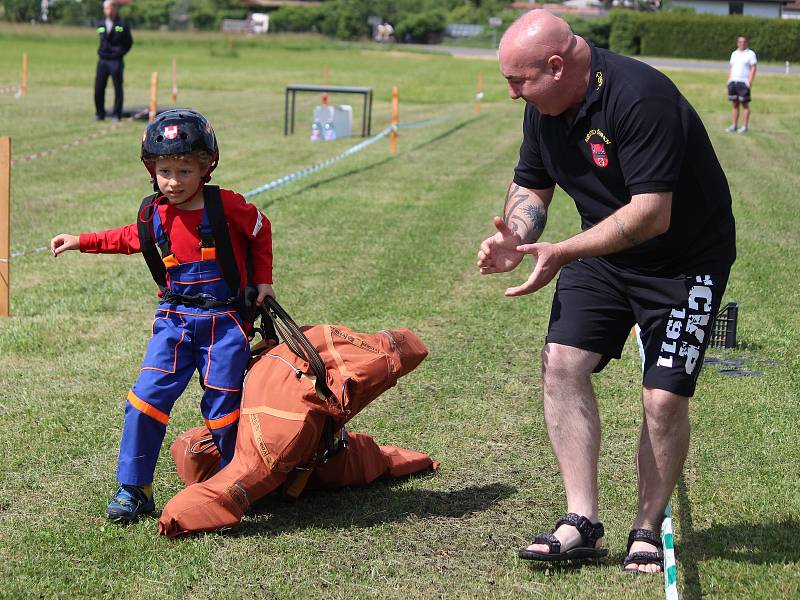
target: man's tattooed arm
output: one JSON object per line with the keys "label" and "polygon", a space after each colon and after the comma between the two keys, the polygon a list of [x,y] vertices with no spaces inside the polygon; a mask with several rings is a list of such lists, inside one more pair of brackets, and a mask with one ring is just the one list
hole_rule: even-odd
{"label": "man's tattooed arm", "polygon": [[614,222],[616,226],[619,236],[627,241],[631,246],[635,246],[641,243],[641,242],[633,233],[628,231],[628,229],[621,219],[616,214],[612,214],[611,218]]}
{"label": "man's tattooed arm", "polygon": [[552,194],[552,189],[536,192],[522,187],[512,182],[508,188],[505,200],[504,217],[505,224],[516,234],[520,236],[523,244],[533,243],[537,241],[543,232],[547,221],[547,210]]}

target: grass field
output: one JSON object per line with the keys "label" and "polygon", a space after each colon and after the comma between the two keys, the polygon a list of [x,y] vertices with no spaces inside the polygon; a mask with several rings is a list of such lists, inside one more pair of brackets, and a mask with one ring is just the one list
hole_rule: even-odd
{"label": "grass field", "polygon": [[[438,474],[268,503],[231,532],[171,541],[158,536],[153,518],[124,529],[107,523],[103,515],[114,477],[125,396],[138,371],[155,305],[154,286],[140,257],[67,255],[56,260],[40,250],[55,233],[99,230],[131,222],[149,181],[137,158],[143,124],[93,122],[94,37],[91,31],[36,29],[0,26],[0,86],[18,83],[22,52],[30,57],[28,96],[0,95],[0,135],[12,136],[12,234],[11,317],[0,324],[0,597],[253,598],[659,598],[663,579],[625,576],[620,567],[635,502],[634,452],[640,424],[638,355],[634,343],[595,380],[604,428],[600,469],[601,509],[611,556],[598,565],[549,569],[517,561],[515,550],[565,511],[562,489],[542,419],[539,349],[546,329],[551,289],[512,301],[501,296],[507,285],[524,280],[528,269],[490,279],[478,276],[474,255],[500,209],[520,142],[522,105],[509,101],[495,63],[290,37],[238,41],[230,52],[223,37],[139,33],[126,65],[126,105],[146,105],[151,71],[160,71],[162,100],[168,97],[172,57],[179,66],[179,103],[204,111],[216,127],[222,152],[215,182],[242,192],[338,154],[359,139],[312,145],[306,135],[316,97],[298,95],[297,135],[283,137],[283,94],[286,83],[321,83],[325,64],[332,84],[374,87],[374,133],[389,122],[391,86],[399,87],[401,123],[422,125],[401,130],[396,158],[384,140],[318,173],[252,199],[274,223],[275,289],[283,305],[302,323],[339,322],[365,332],[404,325],[415,330],[431,349],[427,361],[355,419],[352,429],[372,434],[378,441],[425,451],[443,462]],[[685,598],[800,598],[800,358],[799,237],[800,77],[757,76],[750,135],[721,134],[729,119],[722,73],[669,71],[705,121],[732,187],[740,251],[725,298],[740,302],[739,350],[713,353],[762,372],[762,377],[726,377],[709,364],[691,406],[693,439],[684,474],[674,497],[680,591]],[[578,217],[570,199],[558,192],[544,238],[560,240],[578,230]],[[199,421],[199,387],[192,385],[175,407],[166,442]],[[155,476],[156,501],[160,507],[181,487],[165,446]],[[479,117],[471,105],[479,72],[484,72],[487,93]],[[37,160],[19,160],[45,149],[55,152]],[[360,126],[360,103],[354,102],[355,128]]]}

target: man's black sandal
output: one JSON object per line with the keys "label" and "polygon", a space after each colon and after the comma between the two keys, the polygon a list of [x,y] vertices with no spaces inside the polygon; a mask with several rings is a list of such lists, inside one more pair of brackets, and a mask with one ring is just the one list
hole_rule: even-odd
{"label": "man's black sandal", "polygon": [[[662,541],[659,534],[649,530],[643,529],[634,529],[630,531],[627,544],[627,555],[624,561],[623,570],[627,573],[646,573],[635,569],[626,569],[627,565],[634,563],[638,565],[656,564],[660,566],[662,573],[664,568],[663,561],[663,549]],[[642,541],[657,547],[658,551],[639,551],[631,553],[630,548],[635,541]]]}
{"label": "man's black sandal", "polygon": [[[548,553],[530,550],[526,548],[522,548],[517,551],[520,559],[539,561],[565,561],[577,559],[600,558],[606,556],[609,551],[604,547],[597,547],[597,543],[604,535],[604,528],[601,522],[593,523],[584,516],[580,516],[575,513],[567,513],[556,523],[555,527],[551,533],[537,534],[532,544],[545,544],[550,549]],[[571,525],[577,529],[581,536],[582,544],[565,551],[561,552],[561,542],[552,534],[563,524]]]}

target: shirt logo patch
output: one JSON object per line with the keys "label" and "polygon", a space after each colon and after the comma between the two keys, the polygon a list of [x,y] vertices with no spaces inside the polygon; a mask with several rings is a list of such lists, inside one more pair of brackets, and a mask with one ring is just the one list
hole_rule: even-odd
{"label": "shirt logo patch", "polygon": [[178,135],[178,127],[179,126],[175,125],[165,127],[164,132],[164,137],[167,139],[175,139]]}
{"label": "shirt logo patch", "polygon": [[596,84],[597,85],[596,90],[599,90],[602,86],[604,82],[603,73],[600,71],[595,72]]}
{"label": "shirt logo patch", "polygon": [[608,164],[608,159],[607,154],[605,148],[605,144],[601,143],[590,143],[590,146],[594,163],[601,168],[605,168]]}

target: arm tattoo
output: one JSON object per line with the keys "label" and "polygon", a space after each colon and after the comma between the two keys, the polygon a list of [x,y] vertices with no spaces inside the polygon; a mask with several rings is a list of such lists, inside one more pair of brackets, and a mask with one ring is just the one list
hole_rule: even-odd
{"label": "arm tattoo", "polygon": [[639,244],[641,242],[634,235],[627,231],[623,223],[616,214],[612,214],[611,216],[615,224],[616,224],[619,235],[627,241],[634,246]]}
{"label": "arm tattoo", "polygon": [[547,213],[541,207],[534,205],[526,205],[523,209],[523,211],[530,221],[532,226],[526,238],[531,238],[522,240],[526,243],[533,243],[540,237],[544,230],[547,220]]}
{"label": "arm tattoo", "polygon": [[514,184],[510,185],[506,195],[504,221],[511,227],[510,219],[515,209],[522,203],[528,199],[530,195],[526,193],[517,193],[520,189],[518,185]]}
{"label": "arm tattoo", "polygon": [[510,184],[506,196],[504,215],[504,220],[511,230],[522,238],[522,243],[533,243],[540,237],[545,227],[547,219],[547,213],[542,207],[533,202],[532,194],[524,191],[516,184]]}

